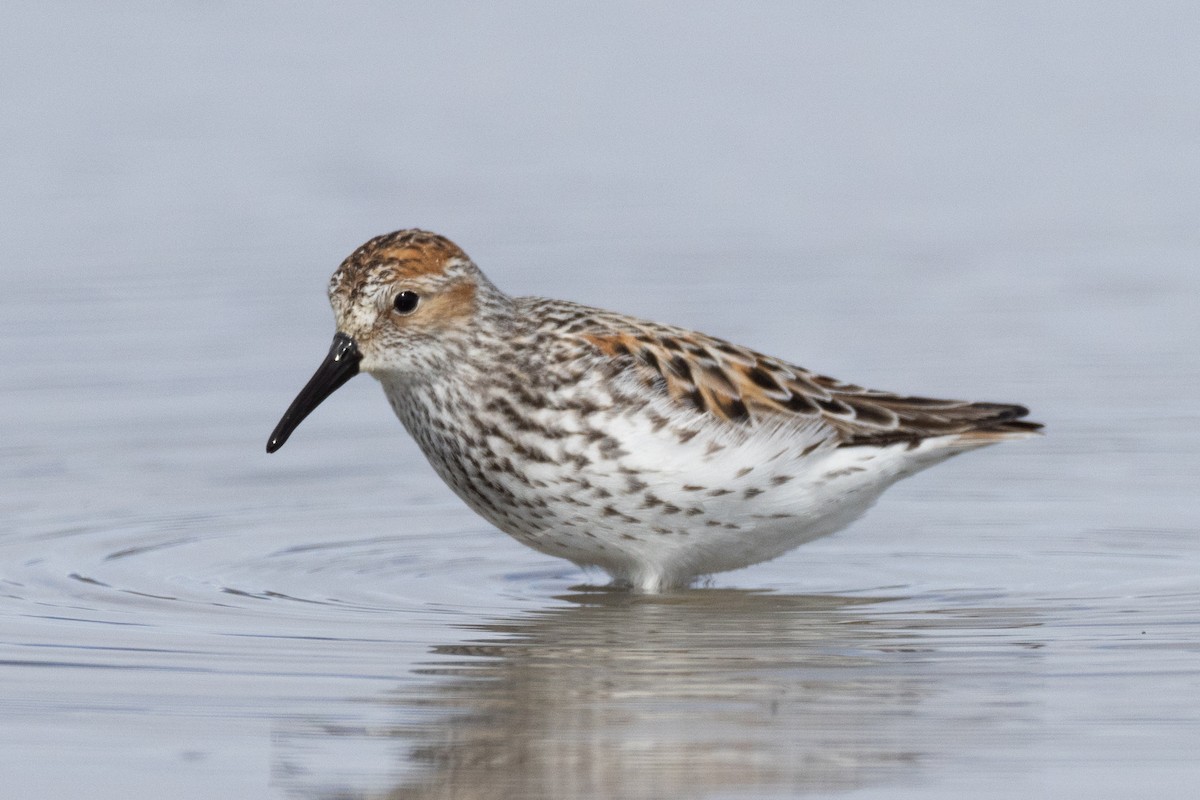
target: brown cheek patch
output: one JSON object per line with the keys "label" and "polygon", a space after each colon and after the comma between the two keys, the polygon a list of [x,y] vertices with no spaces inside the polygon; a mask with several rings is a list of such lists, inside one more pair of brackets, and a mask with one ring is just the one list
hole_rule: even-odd
{"label": "brown cheek patch", "polygon": [[471,283],[464,282],[453,285],[438,293],[429,297],[426,303],[425,314],[414,315],[414,322],[422,317],[434,324],[447,321],[458,321],[469,319],[474,315],[476,304],[476,287]]}
{"label": "brown cheek patch", "polygon": [[476,287],[473,283],[463,282],[452,287],[441,295],[448,316],[463,317],[469,317],[474,315],[476,300]]}

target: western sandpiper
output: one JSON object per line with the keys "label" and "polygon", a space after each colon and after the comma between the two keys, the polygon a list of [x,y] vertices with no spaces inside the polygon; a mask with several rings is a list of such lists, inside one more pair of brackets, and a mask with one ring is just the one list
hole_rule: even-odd
{"label": "western sandpiper", "polygon": [[860,516],[891,483],[961,452],[1033,434],[1041,425],[1020,419],[1028,410],[1019,405],[954,401],[896,395],[842,382],[703,334],[564,301],[506,295],[492,284],[462,250],[444,237],[420,230],[405,230],[371,239],[340,264],[328,287],[338,330],[325,361],[289,407],[268,441],[267,452],[275,452],[313,408],[361,370],[379,379],[394,410],[440,477],[474,510],[495,526],[536,550],[607,571],[618,582],[649,593],[686,584],[699,576],[751,565],[838,530]]}

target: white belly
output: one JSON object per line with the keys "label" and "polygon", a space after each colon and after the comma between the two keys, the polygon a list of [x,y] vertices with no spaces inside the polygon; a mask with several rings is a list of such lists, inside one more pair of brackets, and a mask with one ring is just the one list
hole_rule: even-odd
{"label": "white belly", "polygon": [[786,426],[733,429],[726,425],[672,419],[666,426],[651,421],[660,415],[607,410],[573,421],[550,411],[525,430],[499,429],[503,422],[480,415],[478,430],[448,437],[429,434],[431,429],[454,429],[455,421],[413,424],[404,408],[396,408],[438,473],[471,507],[502,530],[539,551],[605,570],[618,580],[650,592],[686,583],[696,576],[743,567],[775,557],[799,545],[842,528],[861,515],[890,483],[957,452],[944,441],[929,440],[913,450],[908,446],[838,448],[822,429]]}

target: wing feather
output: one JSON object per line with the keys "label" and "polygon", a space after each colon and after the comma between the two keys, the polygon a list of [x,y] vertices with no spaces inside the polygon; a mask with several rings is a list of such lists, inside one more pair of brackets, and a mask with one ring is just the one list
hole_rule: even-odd
{"label": "wing feather", "polygon": [[1021,419],[1029,412],[1023,406],[999,403],[981,403],[903,395],[868,389],[828,377],[707,335],[588,308],[591,323],[577,333],[598,354],[610,359],[615,370],[635,372],[645,385],[656,387],[682,408],[738,427],[791,420],[809,425],[816,423],[829,427],[841,446],[878,445],[957,434],[986,441],[1034,432],[1043,426]]}

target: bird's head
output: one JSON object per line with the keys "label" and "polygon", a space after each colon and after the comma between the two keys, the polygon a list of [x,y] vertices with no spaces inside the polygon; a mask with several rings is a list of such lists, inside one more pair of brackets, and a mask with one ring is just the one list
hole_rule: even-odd
{"label": "bird's head", "polygon": [[268,441],[267,452],[278,450],[302,420],[333,392],[360,371],[379,377],[410,378],[448,367],[468,349],[483,312],[506,299],[487,280],[461,248],[440,235],[411,228],[380,236],[363,244],[341,263],[329,282],[329,295],[337,326],[333,344],[322,364],[288,409]]}

